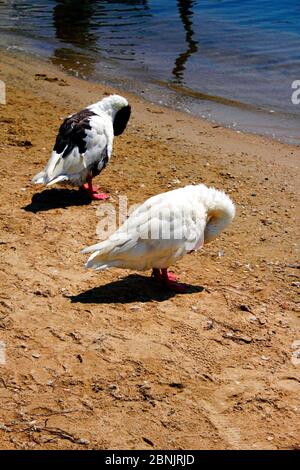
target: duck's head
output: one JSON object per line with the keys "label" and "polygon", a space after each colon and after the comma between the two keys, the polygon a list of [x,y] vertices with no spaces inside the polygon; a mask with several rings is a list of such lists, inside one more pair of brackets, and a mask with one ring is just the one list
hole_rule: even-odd
{"label": "duck's head", "polygon": [[131,107],[128,103],[127,99],[117,94],[113,94],[103,99],[99,102],[99,105],[104,112],[111,116],[113,123],[114,135],[117,136],[123,133],[126,127],[130,117],[131,113]]}

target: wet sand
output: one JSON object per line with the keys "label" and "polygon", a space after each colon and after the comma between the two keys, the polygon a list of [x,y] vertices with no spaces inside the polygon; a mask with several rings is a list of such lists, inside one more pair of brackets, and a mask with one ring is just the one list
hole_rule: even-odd
{"label": "wet sand", "polygon": [[300,321],[297,295],[299,290],[299,167],[300,149],[253,135],[240,134],[178,112],[151,104],[126,92],[134,113],[126,132],[115,140],[112,161],[95,181],[118,208],[119,194],[128,196],[130,205],[155,194],[191,183],[204,183],[226,191],[238,206],[236,220],[217,240],[199,252],[188,255],[174,266],[174,272],[190,286],[185,295],[164,291],[148,280],[149,273],[136,273],[125,270],[111,270],[97,274],[82,267],[87,257],[79,253],[84,246],[96,242],[97,210],[101,202],[90,203],[75,190],[32,186],[30,180],[48,159],[61,119],[115,90],[68,76],[49,64],[24,56],[1,53],[0,77],[7,84],[7,105],[0,105],[1,189],[1,262],[0,340],[5,343],[6,363],[0,366],[0,449],[160,449],[291,449],[300,447],[299,410],[299,359]]}

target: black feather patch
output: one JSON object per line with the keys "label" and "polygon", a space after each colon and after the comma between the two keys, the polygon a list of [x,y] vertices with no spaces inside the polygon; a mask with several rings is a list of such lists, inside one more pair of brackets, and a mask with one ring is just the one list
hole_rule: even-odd
{"label": "black feather patch", "polygon": [[62,158],[66,158],[72,151],[77,145],[80,153],[83,154],[86,150],[86,143],[84,139],[86,136],[86,130],[91,128],[90,122],[90,118],[97,114],[87,109],[83,110],[64,120],[64,121],[60,127],[53,150],[60,154],[63,152]]}
{"label": "black feather patch", "polygon": [[129,120],[131,113],[131,108],[128,104],[128,106],[125,106],[116,113],[113,123],[114,135],[116,136],[121,135],[124,131]]}

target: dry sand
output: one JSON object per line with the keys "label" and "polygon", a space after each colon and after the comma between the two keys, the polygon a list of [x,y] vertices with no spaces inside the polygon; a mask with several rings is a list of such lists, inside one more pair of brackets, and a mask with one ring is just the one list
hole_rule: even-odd
{"label": "dry sand", "polygon": [[31,177],[47,162],[62,117],[100,99],[113,90],[65,75],[53,66],[29,58],[2,53],[0,73],[7,86],[7,105],[0,106],[1,188],[1,271],[0,338],[6,345],[6,363],[0,366],[0,448],[5,449],[142,449],[291,449],[300,447],[299,412],[300,367],[296,341],[300,339],[297,293],[299,289],[299,259],[296,245],[299,238],[299,167],[300,149],[256,136],[233,132],[181,113],[154,105],[125,93],[134,110],[126,133],[115,139],[112,162],[95,181],[117,206],[118,194],[127,195],[131,203],[137,203],[154,194],[194,182],[202,182],[227,191],[237,205],[237,215],[233,224],[213,243],[201,251],[187,256],[173,268],[182,280],[191,286],[185,295],[164,291],[149,280],[148,275],[113,269],[99,274],[85,270],[81,248],[96,241],[97,209],[102,202],[90,203],[75,190],[44,189],[30,184]]}

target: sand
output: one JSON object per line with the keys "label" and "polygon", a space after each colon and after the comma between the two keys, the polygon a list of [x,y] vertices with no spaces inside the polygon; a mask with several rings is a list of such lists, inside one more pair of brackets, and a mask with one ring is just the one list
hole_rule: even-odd
{"label": "sand", "polygon": [[238,133],[148,102],[124,92],[133,108],[132,118],[125,133],[116,139],[111,163],[95,181],[103,191],[111,193],[110,201],[118,207],[120,195],[127,195],[130,204],[141,202],[147,197],[177,187],[200,182],[225,190],[238,206],[236,220],[217,240],[200,251],[186,256],[173,269],[181,281],[190,284],[186,295],[161,289],[149,280],[149,274],[117,269],[96,274],[83,268],[87,256],[80,253],[81,248],[97,241],[96,227],[100,219],[97,210],[103,202],[90,202],[74,189],[46,189],[30,184],[31,177],[47,162],[61,119],[116,90],[68,76],[53,66],[29,57],[2,53],[0,73],[7,86],[7,105],[0,105],[1,189],[1,260],[0,339],[2,345],[0,373],[0,449],[292,449],[300,447],[299,411],[300,321],[297,299],[299,288],[299,167],[300,149],[257,136]]}

